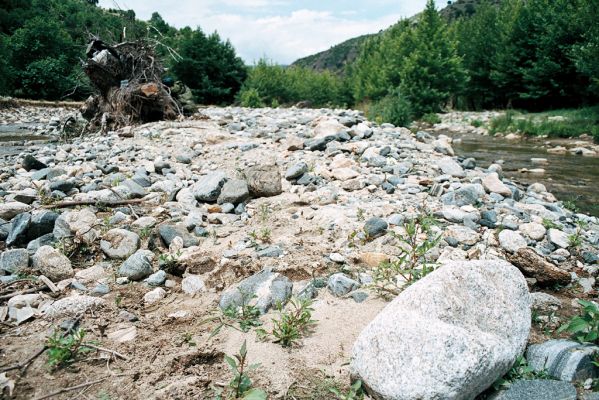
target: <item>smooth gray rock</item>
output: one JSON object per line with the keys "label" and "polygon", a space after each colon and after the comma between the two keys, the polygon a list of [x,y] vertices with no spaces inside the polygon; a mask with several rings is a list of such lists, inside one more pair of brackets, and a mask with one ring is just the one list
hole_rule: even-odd
{"label": "smooth gray rock", "polygon": [[32,265],[33,269],[37,270],[43,275],[44,275],[54,282],[56,282],[70,278],[74,275],[74,271],[68,258],[57,250],[49,246],[41,246],[32,257]]}
{"label": "smooth gray rock", "polygon": [[27,250],[31,257],[40,247],[45,246],[52,246],[55,242],[56,244],[56,239],[54,235],[51,233],[49,233],[29,242],[27,246]]}
{"label": "smooth gray rock", "polygon": [[308,165],[304,162],[300,162],[288,168],[285,175],[285,179],[290,181],[298,179],[302,176],[309,171]]}
{"label": "smooth gray rock", "polygon": [[146,278],[144,282],[151,286],[159,286],[163,285],[166,280],[167,276],[165,271],[163,270],[159,270],[151,275],[147,278]]}
{"label": "smooth gray rock", "polygon": [[262,314],[266,313],[270,308],[274,307],[279,303],[284,305],[292,293],[293,283],[286,277],[268,269],[266,269],[241,281],[236,287],[226,290],[222,295],[219,304],[220,308],[224,310],[229,307],[238,307],[244,304],[252,304],[256,306]]}
{"label": "smooth gray rock", "polygon": [[507,372],[526,347],[531,324],[531,302],[526,281],[518,269],[504,261],[449,262],[407,288],[394,300],[362,331],[353,347],[351,366],[352,377],[362,380],[367,391],[377,399],[390,400],[454,399],[459,400],[473,399]]}
{"label": "smooth gray rock", "polygon": [[437,162],[438,167],[440,168],[443,174],[452,175],[450,176],[461,178],[465,177],[465,173],[461,165],[451,158],[443,158]]}
{"label": "smooth gray rock", "polygon": [[283,249],[276,245],[272,245],[257,251],[257,254],[258,258],[262,258],[266,257],[271,258],[275,258],[279,257],[284,254],[283,253]]}
{"label": "smooth gray rock", "polygon": [[226,182],[223,186],[220,194],[217,200],[217,203],[220,204],[230,203],[236,205],[245,201],[250,197],[249,190],[246,180],[232,179]]}
{"label": "smooth gray rock", "polygon": [[18,274],[24,271],[28,268],[29,262],[29,254],[27,250],[23,249],[15,249],[11,250],[6,250],[0,254],[0,269],[10,274]]}
{"label": "smooth gray rock", "polygon": [[508,390],[503,391],[491,396],[489,400],[577,400],[577,395],[576,388],[570,383],[551,380],[521,380],[513,383]]}
{"label": "smooth gray rock", "polygon": [[153,253],[148,250],[138,250],[120,265],[118,272],[119,276],[127,278],[134,281],[139,281],[149,276],[152,272],[152,265],[151,260],[153,257]]}
{"label": "smooth gray rock", "polygon": [[105,234],[100,242],[100,248],[110,259],[126,259],[139,249],[141,242],[139,237],[136,233],[123,229],[111,229]]}
{"label": "smooth gray rock", "polygon": [[364,231],[367,237],[372,239],[384,235],[388,229],[388,225],[386,221],[380,218],[374,217],[366,222],[364,226]]}
{"label": "smooth gray rock", "polygon": [[470,185],[465,185],[458,189],[444,194],[441,198],[442,202],[447,205],[454,205],[460,207],[466,205],[472,205],[478,202],[485,192],[483,187],[479,184],[468,184]]}
{"label": "smooth gray rock", "polygon": [[569,236],[564,232],[560,230],[551,228],[548,232],[547,235],[549,242],[550,242],[558,247],[566,249],[566,248],[570,247]]}
{"label": "smooth gray rock", "polygon": [[221,171],[216,171],[202,177],[194,184],[192,189],[196,199],[201,202],[215,202],[219,197],[221,190],[227,179],[226,174]]}
{"label": "smooth gray rock", "polygon": [[585,345],[569,340],[550,340],[541,344],[530,345],[527,350],[526,357],[529,365],[537,371],[545,370],[549,375],[557,379],[570,382],[579,381],[583,381],[589,378],[595,378],[599,377],[599,369],[592,364],[593,358],[593,354],[599,354],[599,346]]}
{"label": "smooth gray rock", "polygon": [[269,197],[276,196],[282,193],[281,175],[278,166],[274,165],[264,165],[260,166],[248,167],[245,173],[250,193],[253,197]]}
{"label": "smooth gray rock", "polygon": [[32,207],[28,205],[20,202],[9,202],[7,203],[0,203],[0,218],[6,220],[11,220],[16,216],[22,213],[28,212]]}
{"label": "smooth gray rock", "polygon": [[199,245],[199,239],[189,233],[185,227],[181,225],[177,225],[163,224],[158,229],[159,234],[168,248],[176,236],[183,238],[183,244],[184,248],[195,246]]}
{"label": "smooth gray rock", "polygon": [[343,296],[357,289],[361,286],[360,283],[348,277],[342,273],[337,273],[330,276],[328,282],[327,287],[332,294],[338,297]]}

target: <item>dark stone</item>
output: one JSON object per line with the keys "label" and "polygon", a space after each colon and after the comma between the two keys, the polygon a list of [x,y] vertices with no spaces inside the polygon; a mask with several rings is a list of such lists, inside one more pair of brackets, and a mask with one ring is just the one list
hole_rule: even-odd
{"label": "dark stone", "polygon": [[335,135],[327,135],[329,136],[313,139],[311,139],[304,142],[304,147],[311,151],[322,151],[326,150],[326,145],[330,142],[335,140],[337,136]]}
{"label": "dark stone", "polygon": [[522,380],[514,382],[507,390],[498,393],[490,397],[490,400],[577,400],[577,395],[576,388],[570,383],[551,380]]}
{"label": "dark stone", "polygon": [[53,233],[49,233],[29,242],[27,246],[27,250],[30,255],[32,255],[36,253],[39,248],[46,245],[53,246],[53,245],[56,241],[56,239]]}
{"label": "dark stone", "polygon": [[13,218],[12,223],[12,227],[11,231],[6,240],[6,245],[10,247],[11,246],[17,246],[26,244],[27,240],[27,230],[29,226],[31,219],[31,214],[27,212],[26,213],[22,213]]}
{"label": "dark stone", "polygon": [[22,162],[22,166],[26,171],[35,170],[41,170],[48,167],[47,166],[47,165],[38,160],[33,156],[29,154],[24,157],[24,158]]}
{"label": "dark stone", "polygon": [[599,261],[599,257],[597,254],[590,252],[587,251],[583,252],[582,256],[586,264],[594,264],[598,262]]}
{"label": "dark stone", "polygon": [[29,227],[27,231],[27,241],[31,241],[36,239],[42,236],[53,232],[54,226],[59,214],[51,211],[43,211],[33,215],[30,222]]}
{"label": "dark stone", "polygon": [[75,186],[75,184],[73,181],[63,180],[56,180],[58,181],[51,182],[50,185],[50,190],[53,191],[59,191],[65,193],[65,194],[72,190]]}
{"label": "dark stone", "polygon": [[364,227],[364,231],[366,235],[369,239],[373,239],[384,235],[388,229],[388,225],[386,221],[380,218],[375,217],[370,219],[365,223]]}
{"label": "dark stone", "polygon": [[197,246],[199,244],[199,240],[187,231],[185,227],[177,225],[172,225],[166,224],[162,225],[158,228],[159,234],[162,239],[168,248],[176,236],[180,236],[183,240],[183,245],[185,248],[193,246]]}
{"label": "dark stone", "polygon": [[106,175],[113,173],[119,172],[119,167],[116,165],[104,165],[99,167],[102,172]]}

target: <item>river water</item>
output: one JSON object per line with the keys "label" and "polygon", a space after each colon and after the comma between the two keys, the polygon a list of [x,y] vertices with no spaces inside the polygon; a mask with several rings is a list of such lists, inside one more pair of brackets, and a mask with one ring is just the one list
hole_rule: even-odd
{"label": "river water", "polygon": [[[560,200],[574,201],[578,210],[599,217],[599,157],[585,157],[577,155],[565,154],[551,154],[547,152],[546,140],[531,138],[514,141],[507,140],[500,137],[486,136],[474,134],[445,134],[459,140],[454,142],[453,147],[458,156],[475,158],[479,167],[486,167],[498,160],[504,160],[503,167],[505,176],[515,181],[529,184],[537,182],[542,183]],[[545,170],[545,174],[534,174],[518,172],[524,168],[528,169],[541,168]],[[530,158],[545,158],[548,162],[544,164],[533,164]]]}

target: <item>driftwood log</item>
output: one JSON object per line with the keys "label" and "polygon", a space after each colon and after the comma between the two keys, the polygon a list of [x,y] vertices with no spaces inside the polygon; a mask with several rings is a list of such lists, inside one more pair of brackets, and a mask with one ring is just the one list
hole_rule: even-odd
{"label": "driftwood log", "polygon": [[181,107],[173,97],[169,88],[162,83],[163,67],[156,57],[153,45],[144,41],[126,42],[111,46],[98,39],[94,39],[89,43],[86,54],[87,59],[83,64],[83,69],[97,91],[96,95],[90,97],[85,103],[81,110],[82,114],[89,122],[89,130],[115,130],[122,127],[140,123],[176,119],[182,114]]}

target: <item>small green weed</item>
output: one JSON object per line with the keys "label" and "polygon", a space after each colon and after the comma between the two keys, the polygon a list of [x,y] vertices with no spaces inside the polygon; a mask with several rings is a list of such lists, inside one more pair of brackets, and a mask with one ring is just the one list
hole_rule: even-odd
{"label": "small green weed", "polygon": [[95,350],[85,346],[84,341],[86,334],[85,330],[79,329],[74,332],[65,335],[57,328],[47,340],[46,344],[48,356],[48,361],[47,363],[51,369],[55,370],[72,364],[84,354]]}
{"label": "small green weed", "polygon": [[543,217],[542,224],[547,230],[552,229],[558,229],[562,227],[553,221],[549,219]]}
{"label": "small green weed", "polygon": [[365,219],[365,210],[361,208],[358,208],[357,211],[357,220],[360,221],[364,221]]}
{"label": "small green weed", "polygon": [[477,119],[470,122],[471,126],[478,128],[484,125],[482,121]]}
{"label": "small green weed", "polygon": [[182,336],[182,343],[186,344],[191,347],[198,345],[193,341],[193,334],[189,332],[185,332]]}
{"label": "small green weed", "polygon": [[152,232],[152,227],[143,227],[139,232],[139,236],[141,240],[145,240],[145,239],[149,238]]}
{"label": "small green weed", "polygon": [[182,253],[179,250],[177,253],[173,254],[168,253],[164,253],[159,255],[159,267],[166,272],[172,274],[177,275],[177,271],[179,268],[179,259]]}
{"label": "small green weed", "polygon": [[337,388],[330,388],[331,393],[333,393],[337,398],[337,400],[359,400],[364,398],[364,394],[362,388],[362,384],[361,380],[358,380],[352,384],[348,392],[344,393],[340,392]]}
{"label": "small green weed", "polygon": [[223,388],[215,388],[216,396],[216,400],[240,399],[243,400],[267,400],[267,395],[264,390],[252,387],[252,382],[247,373],[259,368],[260,364],[248,365],[247,356],[247,348],[245,340],[238,354],[231,357],[225,355],[225,360],[233,374],[233,379]]}
{"label": "small green weed", "polygon": [[[417,281],[433,271],[435,267],[427,265],[425,258],[426,254],[438,244],[441,239],[441,235],[434,237],[432,231],[432,227],[437,223],[431,216],[425,215],[421,215],[416,218],[405,222],[404,223],[405,236],[401,236],[391,231],[391,233],[403,246],[398,247],[399,252],[397,261],[380,263],[380,265],[372,270],[373,284],[374,289],[382,296],[395,295],[399,294],[404,287]],[[423,240],[418,239],[422,236],[426,238]],[[402,277],[403,281],[397,280]]]}
{"label": "small green weed", "polygon": [[545,370],[537,372],[531,367],[523,356],[519,356],[510,370],[493,384],[494,389],[497,390],[508,388],[513,382],[520,380],[549,379],[550,378]]}
{"label": "small green weed", "polygon": [[273,329],[269,332],[263,329],[258,329],[257,332],[262,339],[273,338],[273,342],[281,344],[284,347],[290,347],[297,344],[301,338],[310,333],[316,322],[312,317],[313,308],[312,307],[313,301],[308,299],[291,299],[289,303],[289,309],[284,311],[282,306],[278,307],[280,314],[279,319],[273,319]]}
{"label": "small green weed", "polygon": [[257,296],[242,296],[244,300],[243,304],[239,307],[232,305],[221,311],[219,315],[207,319],[205,322],[212,321],[216,321],[220,323],[213,331],[210,336],[211,337],[215,336],[221,331],[223,327],[229,327],[244,332],[248,332],[251,328],[261,326],[260,316],[261,316],[260,310],[255,306],[250,304],[251,300]]}
{"label": "small green weed", "polygon": [[421,121],[430,125],[433,125],[441,123],[441,119],[437,114],[433,113],[427,113],[429,114],[425,114],[421,119]]}
{"label": "small green weed", "polygon": [[579,299],[578,302],[583,308],[581,315],[573,317],[568,323],[561,326],[557,332],[560,333],[566,331],[570,333],[574,339],[582,343],[590,343],[599,344],[599,307],[596,303]]}

